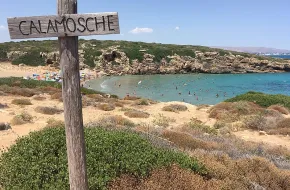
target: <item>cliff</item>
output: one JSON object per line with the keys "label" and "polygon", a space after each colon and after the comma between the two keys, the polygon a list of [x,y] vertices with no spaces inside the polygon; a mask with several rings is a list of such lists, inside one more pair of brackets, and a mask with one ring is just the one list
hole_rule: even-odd
{"label": "cliff", "polygon": [[[197,72],[206,73],[246,73],[269,72],[281,72],[290,71],[290,60],[277,59],[250,54],[200,46],[178,45],[135,42],[117,41],[79,40],[79,57],[81,69],[89,67],[107,75],[144,74],[164,74],[187,73]],[[35,41],[11,42],[0,44],[0,61],[10,61],[14,64],[39,65],[49,64],[56,67],[59,67],[59,55],[57,47],[57,41],[49,40],[44,41]]]}

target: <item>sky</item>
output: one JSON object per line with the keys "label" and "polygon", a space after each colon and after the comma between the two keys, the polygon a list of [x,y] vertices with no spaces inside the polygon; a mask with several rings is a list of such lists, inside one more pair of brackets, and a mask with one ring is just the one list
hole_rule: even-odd
{"label": "sky", "polygon": [[[290,50],[290,0],[187,0],[105,0],[101,1],[97,0],[78,0],[78,13],[87,13],[118,12],[119,18],[120,30],[121,34],[103,35],[97,35],[86,37],[79,37],[86,39],[113,40],[120,40],[150,42],[172,44],[182,44],[212,46],[267,47],[286,49]],[[47,15],[56,15],[57,5],[56,0],[0,0],[1,4],[0,9],[0,42],[11,41],[7,27],[7,18],[10,17],[42,16]]]}

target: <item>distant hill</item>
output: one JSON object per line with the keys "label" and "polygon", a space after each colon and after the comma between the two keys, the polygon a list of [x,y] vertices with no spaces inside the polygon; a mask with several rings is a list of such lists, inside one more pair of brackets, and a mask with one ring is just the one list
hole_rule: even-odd
{"label": "distant hill", "polygon": [[[79,39],[79,60],[81,69],[88,68],[94,69],[97,72],[105,73],[105,75],[118,75],[153,74],[166,74],[189,73],[228,73],[279,72],[290,71],[290,60],[279,59],[268,56],[263,56],[242,52],[232,51],[202,46],[166,44],[107,40],[106,41],[94,40],[85,40]],[[49,64],[55,67],[59,67],[60,57],[58,49],[58,40],[45,40],[43,41],[32,41],[12,42],[0,43],[0,61],[10,61],[16,65],[27,65],[36,66]]]}
{"label": "distant hill", "polygon": [[228,47],[216,46],[214,47],[213,45],[213,48],[218,48],[226,50],[242,52],[249,53],[258,54],[256,53],[268,54],[272,54],[277,53],[281,54],[286,53],[290,53],[290,50],[280,49],[273,48],[261,47]]}

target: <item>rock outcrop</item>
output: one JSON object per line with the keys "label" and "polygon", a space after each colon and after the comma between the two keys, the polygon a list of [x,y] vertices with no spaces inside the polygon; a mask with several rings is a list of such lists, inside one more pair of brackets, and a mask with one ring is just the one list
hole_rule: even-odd
{"label": "rock outcrop", "polygon": [[[195,57],[187,56],[181,56],[176,54],[164,57],[160,61],[156,61],[155,56],[144,51],[140,52],[144,55],[142,60],[138,59],[130,60],[129,57],[117,47],[111,47],[105,50],[102,50],[102,54],[92,58],[95,71],[101,75],[124,75],[129,74],[134,75],[157,74],[175,74],[179,73],[181,74],[198,72],[201,73],[257,73],[280,72],[290,71],[290,61],[284,60],[271,59],[260,57],[257,58],[253,56],[234,55],[230,52],[223,55],[216,51],[207,52],[195,51]],[[47,64],[51,64],[54,66],[59,67],[59,53],[55,51],[56,52],[41,53],[41,56],[45,58]],[[85,63],[85,51],[80,48],[79,53],[80,69],[90,68]],[[13,59],[26,53],[27,52],[14,51],[7,54],[9,59]]]}

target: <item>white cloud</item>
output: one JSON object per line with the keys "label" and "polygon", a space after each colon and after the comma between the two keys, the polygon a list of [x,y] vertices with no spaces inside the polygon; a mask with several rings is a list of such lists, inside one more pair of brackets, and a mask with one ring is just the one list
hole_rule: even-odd
{"label": "white cloud", "polygon": [[0,25],[0,30],[6,30],[6,27],[4,25]]}
{"label": "white cloud", "polygon": [[179,30],[180,29],[178,25],[177,27],[176,25],[175,30]]}
{"label": "white cloud", "polygon": [[122,32],[120,35],[124,36],[124,34]]}
{"label": "white cloud", "polygon": [[136,27],[136,28],[130,31],[129,33],[135,34],[144,33],[152,33],[153,31],[153,29],[151,28],[140,28]]}

